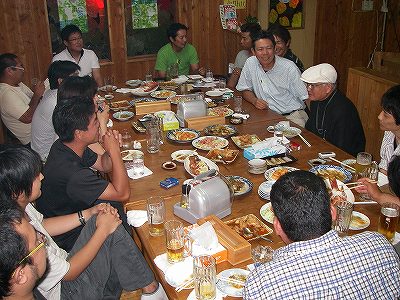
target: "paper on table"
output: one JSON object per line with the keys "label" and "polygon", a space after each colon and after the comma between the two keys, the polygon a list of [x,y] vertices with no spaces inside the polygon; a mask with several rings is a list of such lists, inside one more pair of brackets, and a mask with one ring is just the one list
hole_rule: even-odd
{"label": "paper on table", "polygon": [[126,94],[126,93],[130,93],[135,89],[126,88],[120,88],[115,90],[117,91],[115,92]]}
{"label": "paper on table", "polygon": [[378,174],[378,181],[377,185],[381,187],[382,186],[388,184],[388,177],[384,174],[380,172]]}
{"label": "paper on table", "polygon": [[139,227],[143,225],[148,219],[147,215],[147,211],[143,210],[130,210],[128,211],[127,212],[127,220],[128,224],[135,227]]}
{"label": "paper on table", "polygon": [[153,173],[150,169],[145,166],[144,169],[144,173],[142,175],[138,174],[134,174],[134,170],[132,169],[127,170],[128,176],[132,179],[138,179],[153,174]]}
{"label": "paper on table", "polygon": [[[165,274],[165,273],[169,267],[173,266],[174,264],[169,263],[167,259],[167,254],[165,253],[163,253],[154,258],[154,261],[157,267]],[[188,263],[193,262],[193,258],[190,256],[188,257],[186,257],[183,262],[179,262],[184,264]]]}

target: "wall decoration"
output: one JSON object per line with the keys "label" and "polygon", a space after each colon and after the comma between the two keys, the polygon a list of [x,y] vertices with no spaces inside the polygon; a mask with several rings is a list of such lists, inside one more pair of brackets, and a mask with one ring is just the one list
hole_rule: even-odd
{"label": "wall decoration", "polygon": [[304,0],[269,0],[270,5],[269,8],[270,9],[269,14],[269,24],[278,23],[285,27],[292,28],[304,28],[304,19],[303,10]]}
{"label": "wall decoration", "polygon": [[230,4],[231,5],[235,5],[236,7],[236,9],[245,9],[246,7],[246,0],[224,0],[224,4],[226,5]]}
{"label": "wall decoration", "polygon": [[67,24],[75,24],[80,28],[82,32],[88,32],[87,16],[86,7],[86,0],[57,0],[60,25],[60,29],[64,28]]}
{"label": "wall decoration", "polygon": [[238,25],[235,5],[220,5],[220,14],[221,24],[223,28],[228,30],[237,31],[239,27]]}
{"label": "wall decoration", "polygon": [[158,27],[158,15],[157,0],[132,0],[131,4],[132,12],[132,23],[133,29],[137,29],[152,28]]}

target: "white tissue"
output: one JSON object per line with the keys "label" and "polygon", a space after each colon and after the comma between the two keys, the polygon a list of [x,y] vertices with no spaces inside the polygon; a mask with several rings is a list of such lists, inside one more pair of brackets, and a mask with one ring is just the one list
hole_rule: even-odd
{"label": "white tissue", "polygon": [[212,225],[208,220],[207,222],[199,226],[192,229],[189,234],[190,236],[193,240],[193,247],[194,245],[198,245],[207,250],[210,250],[215,248],[218,247],[218,238],[214,229]]}
{"label": "white tissue", "polygon": [[147,211],[141,210],[129,210],[127,213],[127,220],[128,224],[135,227],[139,227],[143,225],[148,219],[147,215]]}

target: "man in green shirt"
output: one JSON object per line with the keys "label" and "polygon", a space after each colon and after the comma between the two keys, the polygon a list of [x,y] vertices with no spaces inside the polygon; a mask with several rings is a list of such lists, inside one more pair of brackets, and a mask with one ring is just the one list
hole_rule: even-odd
{"label": "man in green shirt", "polygon": [[155,66],[156,76],[160,78],[171,77],[175,77],[179,75],[199,74],[204,75],[204,69],[199,67],[199,61],[196,48],[187,42],[187,26],[179,23],[172,23],[167,30],[167,36],[170,42],[162,47],[158,52]]}

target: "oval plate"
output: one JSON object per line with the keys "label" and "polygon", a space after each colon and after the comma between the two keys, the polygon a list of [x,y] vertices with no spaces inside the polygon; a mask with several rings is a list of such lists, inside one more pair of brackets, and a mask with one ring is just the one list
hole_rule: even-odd
{"label": "oval plate", "polygon": [[208,151],[214,148],[221,149],[226,147],[230,143],[225,138],[213,136],[204,136],[196,139],[192,141],[192,145],[196,148],[201,150]]}
{"label": "oval plate", "polygon": [[172,160],[174,160],[180,163],[184,163],[184,160],[189,156],[194,153],[195,153],[195,150],[178,150],[172,153],[171,152],[171,156]]}
{"label": "oval plate", "polygon": [[264,174],[265,177],[267,181],[272,180],[276,180],[281,176],[287,173],[292,171],[299,170],[299,169],[291,167],[281,166],[279,167],[275,167],[267,170]]}
{"label": "oval plate", "polygon": [[131,87],[134,87],[135,88],[141,85],[142,83],[142,81],[138,79],[134,80],[129,80],[125,82],[125,84]]}
{"label": "oval plate", "polygon": [[356,211],[353,211],[352,213],[351,220],[349,228],[352,230],[361,230],[367,228],[370,224],[370,219],[366,215]]}
{"label": "oval plate", "polygon": [[[183,143],[190,143],[194,140],[198,138],[200,136],[200,132],[196,130],[187,128],[185,128],[181,129],[168,131],[166,136],[168,140],[172,141],[170,142]],[[186,132],[188,136],[192,136],[192,137],[185,139],[180,139],[180,135],[184,136],[185,134]]]}
{"label": "oval plate", "polygon": [[206,135],[210,135],[223,137],[226,138],[230,137],[234,135],[238,132],[236,127],[232,125],[218,124],[219,125],[214,125],[208,126],[204,128],[204,132]]}
{"label": "oval plate", "polygon": [[[302,132],[301,129],[300,129],[296,127],[286,127],[288,128],[284,128],[282,132],[285,137],[288,138],[292,138],[296,136]],[[273,133],[274,133],[274,126],[268,126],[267,129],[268,132]]]}
{"label": "oval plate", "polygon": [[[106,85],[98,88],[99,91],[106,92],[107,90],[106,89]],[[117,88],[117,86],[113,85],[112,88],[112,89],[114,92]]]}
{"label": "oval plate", "polygon": [[121,151],[121,156],[123,161],[131,161],[133,159],[132,156],[132,155],[136,153],[140,153],[143,154],[143,152],[139,150],[123,150],[125,151]]}
{"label": "oval plate", "polygon": [[241,196],[247,194],[252,190],[253,186],[252,182],[248,179],[240,176],[226,176],[229,182],[234,181],[239,181],[239,182],[244,185],[238,191],[234,191],[234,196]]}
{"label": "oval plate", "polygon": [[120,112],[115,112],[113,115],[114,118],[120,121],[126,121],[130,119],[134,116],[134,113],[130,111],[118,111]]}
{"label": "oval plate", "polygon": [[333,176],[337,179],[345,183],[349,182],[351,180],[352,176],[351,172],[341,167],[333,165],[321,165],[311,168],[309,171],[314,173],[326,179],[328,175]]}
{"label": "oval plate", "polygon": [[154,92],[150,93],[150,96],[157,99],[167,99],[169,97],[174,97],[176,94],[176,92],[174,91],[163,89],[165,90],[152,91]]}
{"label": "oval plate", "polygon": [[271,202],[269,202],[265,204],[260,208],[260,214],[263,219],[269,223],[273,224],[274,214],[272,210],[272,207]]}
{"label": "oval plate", "polygon": [[234,275],[244,276],[244,278],[245,278],[249,275],[250,271],[238,268],[233,268],[235,269],[228,269],[221,272],[217,275],[217,288],[222,292],[228,295],[228,296],[237,297],[242,297],[242,293],[244,284],[246,279],[244,281],[243,286],[238,288],[239,287],[236,287],[232,284],[218,279],[219,276],[227,278]]}
{"label": "oval plate", "polygon": [[202,156],[198,155],[197,155],[201,161],[202,161],[208,166],[207,170],[203,170],[205,171],[198,173],[200,174],[193,174],[190,169],[190,164],[189,157],[186,158],[184,162],[184,167],[187,172],[193,177],[194,177],[209,170],[214,169],[218,171],[219,171],[219,168],[215,163],[208,159]]}
{"label": "oval plate", "polygon": [[228,117],[233,115],[234,113],[235,112],[231,109],[225,106],[218,106],[220,107],[208,108],[207,113],[207,115],[212,116],[221,116]]}

